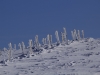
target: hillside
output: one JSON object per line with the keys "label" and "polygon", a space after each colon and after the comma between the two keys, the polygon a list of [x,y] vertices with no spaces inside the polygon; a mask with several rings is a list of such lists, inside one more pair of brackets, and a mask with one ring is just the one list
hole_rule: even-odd
{"label": "hillside", "polygon": [[[100,75],[100,43],[100,39],[86,38],[83,39],[78,41],[68,41],[70,42],[69,45],[61,45],[61,44],[50,49],[44,49],[43,47],[43,51],[39,52],[36,53],[36,52],[33,53],[33,57],[32,55],[31,57],[27,55],[29,49],[25,49],[24,51],[24,55],[22,55],[22,51],[20,50],[13,50],[12,55],[13,57],[11,62],[7,60],[6,61],[7,57],[6,52],[2,51],[2,55],[0,57],[0,75]],[[6,62],[4,62],[3,63],[4,57]]]}

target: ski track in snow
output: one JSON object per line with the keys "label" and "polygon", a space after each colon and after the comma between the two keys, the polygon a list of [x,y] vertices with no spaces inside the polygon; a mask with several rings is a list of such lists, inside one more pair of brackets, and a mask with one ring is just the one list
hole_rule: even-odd
{"label": "ski track in snow", "polygon": [[[45,50],[41,53],[32,57],[28,58],[24,58],[20,59],[17,58],[12,60],[12,62],[5,62],[5,64],[0,63],[0,75],[100,75],[100,40],[98,39],[91,39],[91,38],[87,40],[89,41],[84,40],[77,42],[79,41],[75,41],[69,45],[64,45],[66,46],[60,45],[56,47],[53,48],[55,49],[50,49],[45,51]],[[13,54],[13,57],[17,57],[19,54],[20,56],[21,50],[16,50],[15,52],[17,53]],[[2,59],[7,57],[6,53],[5,56],[3,55],[0,56],[0,61],[2,61]],[[28,49],[24,50],[27,54]],[[2,52],[3,54],[5,53],[3,52]]]}

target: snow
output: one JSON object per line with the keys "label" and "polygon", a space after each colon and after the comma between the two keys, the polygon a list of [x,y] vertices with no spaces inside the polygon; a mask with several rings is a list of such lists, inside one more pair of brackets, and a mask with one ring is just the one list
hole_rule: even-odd
{"label": "snow", "polygon": [[[13,52],[12,57],[13,57],[11,62],[8,61],[7,51],[3,51],[1,52],[0,61],[0,75],[100,75],[100,39],[86,38],[85,39],[78,41],[74,41],[72,42],[68,45],[61,45],[57,46],[52,49],[42,49],[44,50],[40,53],[39,54],[35,53],[34,52],[34,56],[30,57],[27,56],[29,55],[23,56],[21,59],[22,51],[20,50],[13,50]],[[24,52],[24,54],[28,54],[29,49],[25,49]],[[4,59],[7,62],[3,62]]]}

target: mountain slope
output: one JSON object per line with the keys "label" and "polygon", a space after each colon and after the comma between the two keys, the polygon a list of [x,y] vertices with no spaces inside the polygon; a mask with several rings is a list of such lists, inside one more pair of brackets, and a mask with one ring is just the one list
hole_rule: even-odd
{"label": "mountain slope", "polygon": [[[43,49],[43,51],[39,54],[34,53],[34,56],[30,57],[25,57],[21,58],[19,57],[21,54],[21,50],[13,51],[13,57],[12,62],[6,61],[8,62],[3,63],[1,62],[0,67],[0,75],[100,75],[100,45],[100,41],[99,39],[87,38],[89,39],[85,39],[78,41],[74,41],[72,42],[68,45],[61,45],[57,46],[52,49]],[[7,59],[7,55],[6,54],[4,58],[4,52],[2,52],[2,55],[0,57],[0,62],[3,58]],[[25,52],[26,55],[27,53],[28,49],[27,49],[23,51]]]}

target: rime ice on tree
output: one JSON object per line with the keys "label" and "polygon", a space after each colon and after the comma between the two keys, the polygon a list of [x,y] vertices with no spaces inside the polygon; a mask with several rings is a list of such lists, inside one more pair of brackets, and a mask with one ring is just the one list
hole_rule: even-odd
{"label": "rime ice on tree", "polygon": [[44,43],[47,44],[47,40],[48,39],[44,38]]}
{"label": "rime ice on tree", "polygon": [[78,29],[78,40],[82,39],[81,38],[80,35],[80,31]]}
{"label": "rime ice on tree", "polygon": [[74,35],[76,41],[77,39],[77,33],[75,28],[74,30]]}
{"label": "rime ice on tree", "polygon": [[20,50],[21,48],[22,50],[20,42],[18,45]]}
{"label": "rime ice on tree", "polygon": [[63,34],[64,36],[64,40],[67,45],[68,43],[67,35],[66,28],[63,28],[64,32]]}
{"label": "rime ice on tree", "polygon": [[60,43],[58,32],[59,31],[55,31],[55,35],[57,40],[57,43]]}
{"label": "rime ice on tree", "polygon": [[7,45],[9,46],[8,55],[8,60],[11,61],[12,53],[12,44],[10,43]]}
{"label": "rime ice on tree", "polygon": [[50,35],[50,42],[52,46],[52,35]]}
{"label": "rime ice on tree", "polygon": [[45,43],[45,38],[43,38],[42,40],[43,46]]}
{"label": "rime ice on tree", "polygon": [[[71,31],[72,37],[74,41],[76,40],[80,40],[81,39],[80,32],[78,29],[76,33],[76,30],[74,28],[74,31]],[[84,37],[84,31],[82,29],[82,37]]]}
{"label": "rime ice on tree", "polygon": [[75,38],[74,33],[75,32],[71,31],[71,36],[72,34],[73,41],[75,41]]}
{"label": "rime ice on tree", "polygon": [[61,32],[62,41],[63,45],[65,41],[64,40],[64,33]]}
{"label": "rime ice on tree", "polygon": [[33,47],[33,43],[31,39],[29,41],[29,46],[30,52],[29,50],[30,54],[33,54],[32,47]]}
{"label": "rime ice on tree", "polygon": [[51,45],[51,42],[52,38],[51,40],[52,36],[50,39],[50,35],[48,33],[47,38],[47,42],[50,49]]}
{"label": "rime ice on tree", "polygon": [[25,45],[23,41],[21,46],[22,50],[23,55],[24,53]]}
{"label": "rime ice on tree", "polygon": [[3,50],[6,51],[8,49],[4,47]]}
{"label": "rime ice on tree", "polygon": [[16,44],[14,44],[14,48],[16,51]]}
{"label": "rime ice on tree", "polygon": [[82,30],[82,37],[84,40],[84,30]]}
{"label": "rime ice on tree", "polygon": [[35,45],[36,49],[39,49],[39,45],[38,36],[37,34],[35,37]]}

